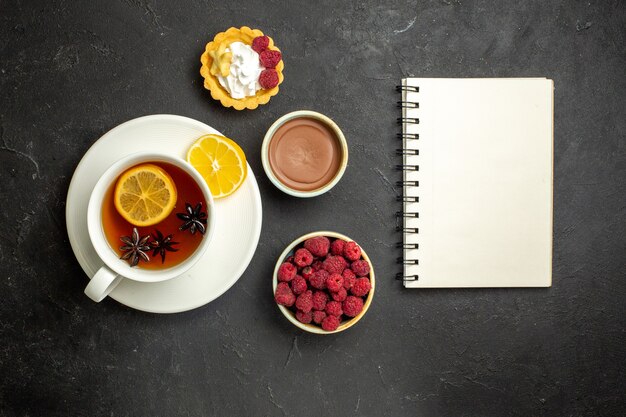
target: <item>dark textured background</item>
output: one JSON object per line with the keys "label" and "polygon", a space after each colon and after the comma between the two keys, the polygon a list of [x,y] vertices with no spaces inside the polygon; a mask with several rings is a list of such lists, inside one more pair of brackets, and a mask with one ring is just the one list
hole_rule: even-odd
{"label": "dark textured background", "polygon": [[[626,413],[625,383],[626,209],[626,7],[624,1],[422,1],[284,2],[51,1],[29,2],[0,0],[0,217],[0,416],[198,416],[203,415],[464,416],[617,416]],[[547,76],[555,81],[554,275],[551,289],[405,290],[392,278],[396,271],[395,184],[396,83],[407,75],[437,77]],[[264,206],[263,230],[258,250],[247,271],[230,291],[205,307],[177,315],[154,315],[134,311],[110,300],[95,305],[82,294],[87,279],[71,252],[65,229],[64,202],[72,173],[84,152],[104,133],[125,120],[153,113],[179,114],[201,120],[241,143],[258,178]],[[377,266],[378,289],[371,309],[359,325],[342,334],[324,337],[301,333],[281,316],[271,297],[270,278],[275,258],[294,237],[319,228],[346,233],[364,246]],[[314,109],[331,116],[343,129],[350,145],[350,165],[343,179],[329,194],[310,200],[294,199],[278,192],[263,174],[259,154],[263,133],[276,118],[296,109]],[[285,81],[278,96],[259,109],[240,113],[220,107],[203,88],[198,69],[203,45],[221,30],[240,25],[256,26],[275,38],[286,59]]]}

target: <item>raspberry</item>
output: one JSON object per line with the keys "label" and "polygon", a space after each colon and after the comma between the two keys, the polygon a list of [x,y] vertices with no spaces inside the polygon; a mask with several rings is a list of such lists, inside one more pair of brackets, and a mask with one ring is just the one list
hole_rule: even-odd
{"label": "raspberry", "polygon": [[292,280],[295,276],[297,272],[297,271],[296,267],[292,264],[288,262],[284,262],[279,268],[277,276],[278,280],[279,281],[288,282]]}
{"label": "raspberry", "polygon": [[352,296],[348,296],[342,305],[344,314],[349,317],[356,317],[363,309],[363,300],[359,297]]}
{"label": "raspberry", "polygon": [[306,240],[304,243],[304,247],[308,250],[315,256],[319,257],[323,257],[327,255],[329,250],[330,244],[329,239],[323,236],[318,236]]}
{"label": "raspberry", "polygon": [[292,255],[293,256],[288,256],[285,260],[284,262],[290,263],[294,263],[294,256]]}
{"label": "raspberry", "polygon": [[323,265],[324,269],[331,274],[336,273],[340,275],[347,266],[347,261],[341,256],[336,256],[330,255],[324,260]]}
{"label": "raspberry", "polygon": [[260,53],[260,61],[262,66],[266,68],[275,68],[281,60],[282,58],[280,51],[272,50],[266,50]]}
{"label": "raspberry", "polygon": [[334,301],[342,302],[346,299],[347,295],[347,291],[345,288],[341,287],[339,290],[339,291],[331,293],[331,295]]}
{"label": "raspberry", "polygon": [[282,305],[287,307],[291,307],[294,303],[296,301],[296,297],[293,293],[289,286],[286,282],[280,282],[277,286],[275,294],[275,300],[277,304]]}
{"label": "raspberry", "polygon": [[340,302],[334,301],[330,301],[326,303],[325,312],[329,315],[333,315],[338,317],[342,315],[343,313],[342,309],[342,305]]}
{"label": "raspberry", "polygon": [[306,280],[309,280],[311,276],[314,272],[313,268],[310,266],[306,266],[308,267],[304,267],[301,272],[302,277]]}
{"label": "raspberry", "polygon": [[336,273],[333,273],[328,277],[326,281],[326,285],[327,289],[331,292],[336,292],[343,288],[343,278],[340,274]]}
{"label": "raspberry", "polygon": [[354,295],[359,297],[364,296],[370,292],[371,286],[370,282],[368,278],[358,278],[350,290],[350,292]]}
{"label": "raspberry", "polygon": [[296,275],[292,281],[291,282],[291,288],[294,294],[299,295],[303,293],[307,290],[307,283],[305,279],[299,275]]}
{"label": "raspberry", "polygon": [[370,271],[370,267],[368,262],[364,260],[357,260],[352,263],[351,268],[354,273],[358,276],[363,276],[367,275]]}
{"label": "raspberry", "polygon": [[323,263],[321,260],[317,260],[312,264],[312,268],[314,271],[318,271],[322,269],[323,267]]}
{"label": "raspberry", "polygon": [[296,296],[292,293],[288,293],[290,294],[278,294],[275,296],[275,300],[277,304],[282,305],[286,307],[292,307],[296,299]]}
{"label": "raspberry", "polygon": [[254,38],[252,42],[252,49],[258,53],[260,54],[268,48],[269,44],[269,37],[265,36],[259,36],[255,38]]}
{"label": "raspberry", "polygon": [[277,295],[279,293],[291,292],[291,290],[288,283],[284,282],[278,282],[275,293],[276,291]]}
{"label": "raspberry", "polygon": [[313,261],[313,257],[311,253],[306,249],[304,248],[299,248],[295,253],[294,259],[294,263],[299,267],[304,267],[310,265]]}
{"label": "raspberry", "polygon": [[260,86],[264,89],[271,89],[277,86],[279,82],[279,77],[277,71],[274,69],[266,69],[261,72],[259,78],[259,82]]}
{"label": "raspberry", "polygon": [[328,300],[328,296],[325,292],[321,291],[316,291],[313,295],[313,309],[316,310],[321,311],[325,310],[326,304]]}
{"label": "raspberry", "polygon": [[324,318],[322,322],[322,329],[326,331],[333,331],[337,329],[340,323],[340,319],[338,317],[331,315],[329,315]]}
{"label": "raspberry", "polygon": [[321,270],[316,272],[311,276],[309,281],[311,286],[317,289],[325,289],[326,287],[326,281],[329,275],[328,272],[324,271],[325,270]]}
{"label": "raspberry", "polygon": [[344,246],[346,242],[340,239],[336,239],[336,240],[332,242],[331,246],[330,251],[333,255],[341,255],[343,254]]}
{"label": "raspberry", "polygon": [[305,312],[298,310],[295,315],[298,321],[299,321],[306,324],[311,323],[313,316],[311,312],[310,311],[305,313]]}
{"label": "raspberry", "polygon": [[317,324],[321,324],[325,317],[326,317],[326,313],[323,311],[313,311],[312,316],[312,320]]}
{"label": "raspberry", "polygon": [[306,313],[310,312],[313,306],[313,294],[311,290],[308,290],[298,296],[295,303],[297,308],[303,312]]}
{"label": "raspberry", "polygon": [[342,274],[343,278],[344,278],[343,285],[345,289],[350,289],[353,285],[356,280],[356,276],[352,270],[350,269],[345,269]]}
{"label": "raspberry", "polygon": [[343,255],[347,260],[351,261],[355,261],[361,258],[361,248],[354,242],[347,242],[344,247],[343,251]]}

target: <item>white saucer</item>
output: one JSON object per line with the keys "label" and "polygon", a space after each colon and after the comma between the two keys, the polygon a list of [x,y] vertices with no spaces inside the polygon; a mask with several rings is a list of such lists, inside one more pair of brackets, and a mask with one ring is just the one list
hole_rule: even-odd
{"label": "white saucer", "polygon": [[[251,261],[259,240],[262,221],[262,211],[260,193],[252,170],[248,167],[247,179],[237,192],[230,196],[215,202],[216,227],[208,250],[198,263],[186,273],[170,280],[156,283],[144,283],[124,279],[109,296],[127,306],[143,311],[159,313],[172,313],[190,310],[209,303],[227,291],[241,276]],[[71,180],[66,203],[66,221],[69,239],[75,255],[82,268],[90,279],[103,264],[91,244],[87,230],[87,207],[91,191],[99,178],[109,166],[122,157],[135,152],[148,149],[160,152],[165,152],[185,158],[188,147],[203,134],[220,133],[208,125],[189,118],[173,115],[152,115],[131,120],[112,129],[95,142],[80,161]]]}

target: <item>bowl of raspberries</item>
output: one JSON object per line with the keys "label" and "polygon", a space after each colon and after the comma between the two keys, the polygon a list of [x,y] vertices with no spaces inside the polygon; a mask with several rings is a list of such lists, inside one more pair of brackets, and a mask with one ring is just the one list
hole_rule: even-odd
{"label": "bowl of raspberries", "polygon": [[312,333],[323,334],[337,333],[349,328],[358,322],[368,310],[374,295],[375,283],[374,271],[370,259],[358,244],[348,237],[335,232],[322,231],[307,234],[293,241],[278,258],[273,275],[274,298],[279,308],[286,318],[299,328]]}

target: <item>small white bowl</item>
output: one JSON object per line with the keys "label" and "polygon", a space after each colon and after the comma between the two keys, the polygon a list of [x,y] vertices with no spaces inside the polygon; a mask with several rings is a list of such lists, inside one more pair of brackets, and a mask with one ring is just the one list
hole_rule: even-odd
{"label": "small white bowl", "polygon": [[[280,310],[287,319],[293,324],[301,329],[311,333],[320,334],[331,334],[344,331],[356,324],[365,314],[369,308],[372,302],[375,290],[375,275],[372,263],[363,248],[359,245],[361,248],[362,258],[367,261],[370,267],[369,279],[371,284],[371,288],[364,303],[362,311],[352,319],[342,322],[336,330],[332,331],[326,331],[316,325],[303,323],[297,320],[294,313],[286,307],[278,304],[277,305]],[[275,293],[278,282],[277,275],[280,266],[288,256],[292,255],[295,247],[306,240],[313,237],[320,236],[325,236],[329,238],[338,238],[347,241],[354,241],[351,238],[339,233],[328,231],[319,231],[306,234],[296,239],[290,244],[286,248],[279,257],[276,263],[273,275],[272,283],[273,287],[273,294]]]}
{"label": "small white bowl", "polygon": [[[346,169],[348,161],[348,148],[346,139],[341,130],[336,123],[326,116],[318,112],[306,110],[300,110],[286,114],[274,122],[266,132],[262,146],[261,154],[263,167],[266,174],[270,180],[277,188],[286,193],[293,196],[303,198],[308,198],[318,196],[328,191],[334,187],[342,177]],[[341,163],[338,171],[331,181],[318,189],[307,191],[298,190],[288,187],[275,176],[271,168],[269,160],[269,145],[273,136],[278,128],[288,121],[301,117],[312,118],[321,121],[331,129],[335,134],[340,144],[342,155]]]}

